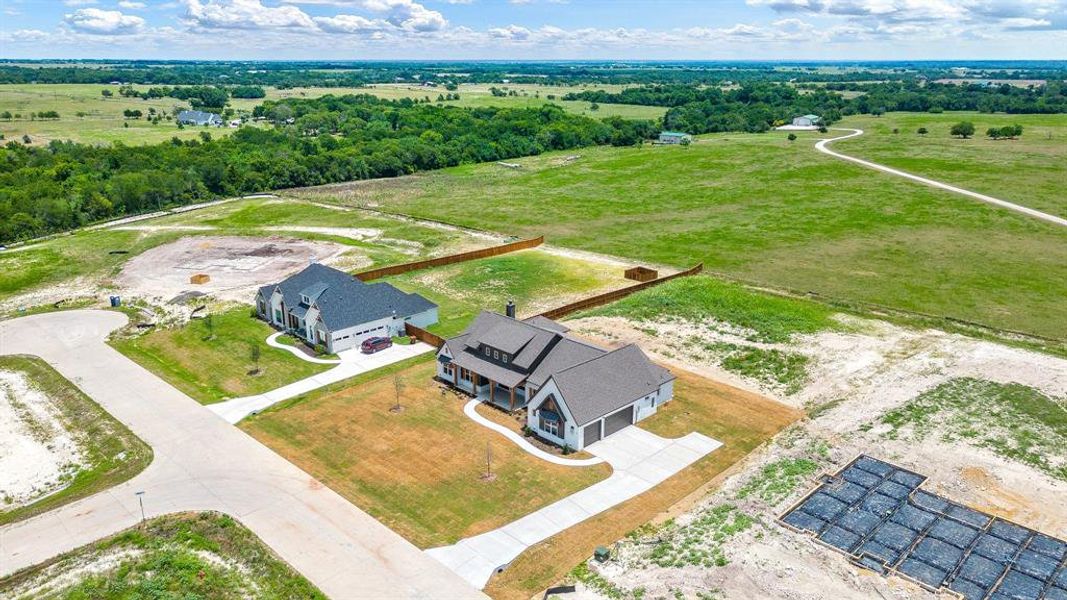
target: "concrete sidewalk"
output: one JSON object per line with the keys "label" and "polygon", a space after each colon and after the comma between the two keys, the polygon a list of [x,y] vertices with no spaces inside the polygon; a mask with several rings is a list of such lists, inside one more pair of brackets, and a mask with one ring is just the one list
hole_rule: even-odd
{"label": "concrete sidewalk", "polygon": [[677,439],[665,439],[633,425],[585,449],[610,463],[614,470],[609,478],[495,530],[462,540],[451,546],[430,549],[425,552],[438,560],[478,589],[484,588],[493,573],[503,568],[529,547],[650,489],[721,446],[720,442],[694,432]]}
{"label": "concrete sidewalk", "polygon": [[545,461],[562,466],[583,467],[603,463],[604,459],[597,457],[582,459],[569,459],[551,454],[535,446],[518,433],[500,424],[493,422],[479,414],[475,408],[483,402],[478,399],[473,399],[464,404],[464,413],[475,422],[485,427],[493,430],[501,434],[517,445],[521,449],[530,454]]}
{"label": "concrete sidewalk", "polygon": [[219,511],[233,516],[328,596],[339,598],[485,598],[482,594],[413,545],[304,472],[104,343],[107,334],[126,323],[127,317],[119,312],[79,310],[41,314],[0,322],[0,354],[26,354],[41,357],[152,447],[155,456],[147,469],[129,481],[79,501],[20,522],[0,527],[0,577],[136,525],[141,520],[136,492],[143,491],[147,517],[182,511]]}
{"label": "concrete sidewalk", "polygon": [[340,362],[332,369],[259,395],[232,399],[224,402],[208,405],[207,408],[231,424],[235,424],[245,417],[263,410],[277,403],[334,383],[416,356],[435,350],[431,345],[420,342],[410,345],[394,345],[387,349],[370,355],[361,354],[358,349],[345,351],[340,354]]}

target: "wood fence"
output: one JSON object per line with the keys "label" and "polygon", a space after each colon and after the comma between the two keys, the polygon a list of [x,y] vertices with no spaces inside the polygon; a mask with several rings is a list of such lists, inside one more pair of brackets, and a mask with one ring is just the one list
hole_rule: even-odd
{"label": "wood fence", "polygon": [[624,298],[634,293],[663,283],[676,278],[685,277],[699,274],[703,269],[703,262],[688,270],[634,285],[587,298],[544,312],[541,316],[555,320],[575,312],[607,304]]}
{"label": "wood fence", "polygon": [[409,323],[405,323],[405,333],[409,336],[431,345],[437,348],[441,348],[445,342],[444,338]]}
{"label": "wood fence", "polygon": [[357,273],[355,277],[364,282],[418,270],[475,260],[504,254],[520,250],[538,247],[544,243],[544,235],[534,238],[482,249],[419,261],[389,266]]}

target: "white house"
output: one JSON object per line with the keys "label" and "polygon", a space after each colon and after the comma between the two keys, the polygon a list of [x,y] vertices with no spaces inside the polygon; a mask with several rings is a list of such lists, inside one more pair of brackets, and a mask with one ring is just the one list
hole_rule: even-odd
{"label": "white house", "polygon": [[369,337],[405,335],[405,322],[424,328],[438,322],[438,306],[418,294],[408,294],[386,283],[365,283],[346,273],[320,264],[311,264],[302,271],[279,283],[260,288],[255,299],[257,314],[263,319],[312,345],[322,344],[331,353],[357,347]]}
{"label": "white house", "polygon": [[526,409],[527,426],[540,437],[557,445],[579,450],[655,413],[658,407],[672,398],[674,377],[669,371],[651,362],[637,346],[629,345],[610,351],[571,337],[566,327],[543,317],[519,320],[514,317],[514,305],[509,303],[507,315],[482,312],[463,334],[447,340],[438,353],[437,377],[457,388],[506,410]]}
{"label": "white house", "polygon": [[182,110],[176,117],[177,122],[185,125],[202,126],[212,126],[221,127],[224,122],[223,118],[218,114],[195,110]]}
{"label": "white house", "polygon": [[664,131],[659,134],[657,143],[670,145],[691,143],[693,139],[691,135],[683,132]]}

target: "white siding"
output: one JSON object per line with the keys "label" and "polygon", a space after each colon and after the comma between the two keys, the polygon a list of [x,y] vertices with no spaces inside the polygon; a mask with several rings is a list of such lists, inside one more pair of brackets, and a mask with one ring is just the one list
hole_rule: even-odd
{"label": "white siding", "polygon": [[[568,446],[575,450],[581,450],[581,430],[577,425],[554,381],[550,379],[538,392],[534,398],[527,404],[527,425],[542,437],[562,446]],[[539,428],[539,419],[536,413],[540,406],[550,395],[554,395],[565,420],[565,429],[562,437],[552,435]]]}

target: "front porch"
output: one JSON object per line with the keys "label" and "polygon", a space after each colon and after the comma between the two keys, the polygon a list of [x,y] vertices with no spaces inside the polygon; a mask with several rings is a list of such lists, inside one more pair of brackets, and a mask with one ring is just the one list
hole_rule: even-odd
{"label": "front porch", "polygon": [[522,385],[509,387],[467,369],[459,367],[449,362],[442,367],[441,378],[457,388],[482,401],[509,412],[525,408],[527,401],[525,389]]}

